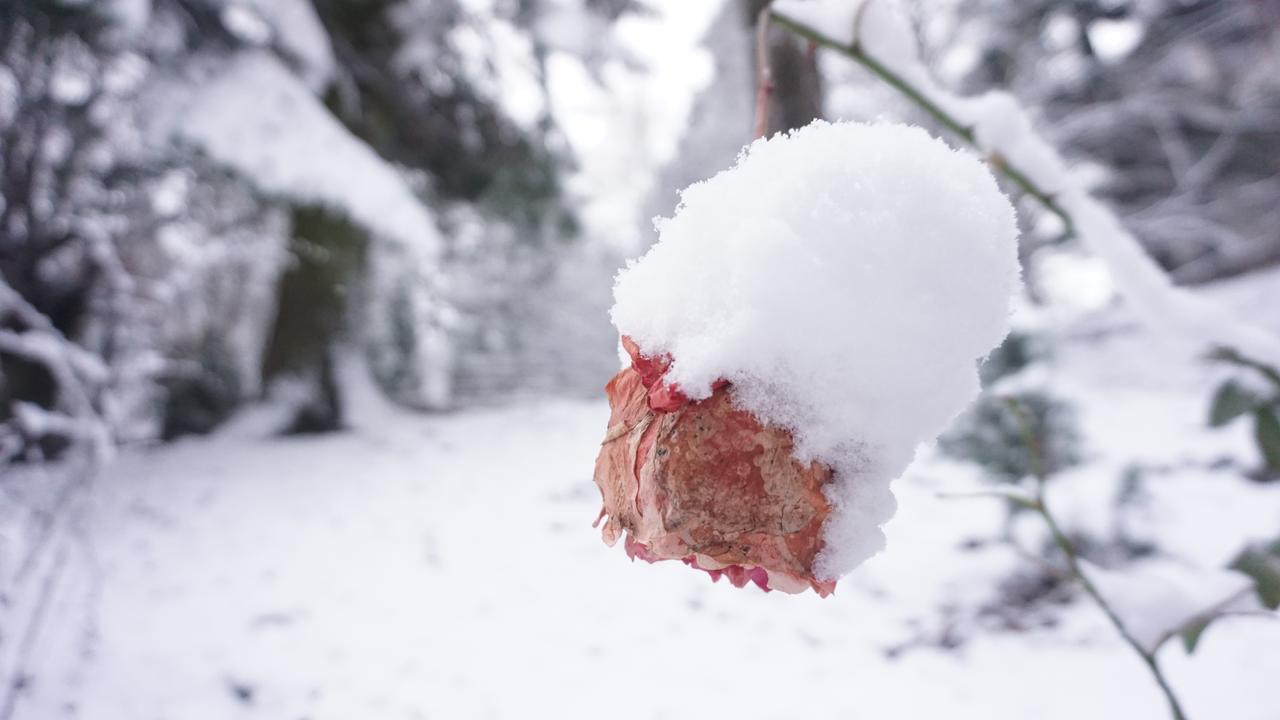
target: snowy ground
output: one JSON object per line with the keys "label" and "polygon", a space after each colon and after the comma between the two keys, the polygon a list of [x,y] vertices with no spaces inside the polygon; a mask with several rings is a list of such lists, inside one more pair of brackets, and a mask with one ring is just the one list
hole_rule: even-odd
{"label": "snowy ground", "polygon": [[[631,564],[619,548],[606,549],[590,526],[600,504],[589,474],[607,416],[602,402],[555,401],[430,419],[364,402],[350,432],[311,439],[271,439],[252,412],[217,437],[124,454],[91,488],[82,537],[55,583],[49,619],[28,653],[27,687],[13,717],[112,720],[471,718],[794,718],[1167,718],[1150,677],[1091,606],[1079,601],[1052,612],[1056,622],[1013,632],[977,611],[993,599],[997,582],[1027,562],[1002,545],[973,543],[997,533],[1004,511],[992,500],[940,500],[937,492],[972,489],[982,480],[975,469],[926,455],[895,486],[901,508],[888,528],[889,549],[849,577],[830,599],[735,589],[679,566]],[[1061,478],[1052,497],[1073,526],[1106,526],[1121,469],[1133,462],[1158,464],[1136,522],[1168,552],[1206,564],[1221,564],[1246,540],[1274,536],[1280,525],[1280,484],[1259,485],[1241,477],[1238,467],[1256,461],[1242,426],[1211,434],[1201,428],[1209,381],[1205,370],[1161,359],[1144,336],[1123,332],[1072,345],[1054,365],[1053,385],[1079,399],[1090,463]],[[1161,657],[1192,718],[1280,718],[1273,685],[1280,674],[1280,622],[1247,616],[1213,625],[1191,658],[1172,642]],[[1273,277],[1231,291],[1240,307],[1264,309],[1279,289]],[[29,527],[0,512],[0,561],[11,560]],[[13,630],[0,635],[0,659],[13,668]],[[8,493],[22,495],[25,479],[13,478]]]}

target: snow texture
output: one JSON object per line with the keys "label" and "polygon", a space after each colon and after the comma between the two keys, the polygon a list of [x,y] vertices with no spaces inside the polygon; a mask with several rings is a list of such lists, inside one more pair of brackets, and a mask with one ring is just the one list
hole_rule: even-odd
{"label": "snow texture", "polygon": [[312,3],[307,0],[256,0],[253,4],[274,28],[277,47],[300,66],[300,73],[313,91],[321,92],[333,76],[335,63],[329,37]]}
{"label": "snow texture", "polygon": [[220,19],[224,28],[238,40],[244,43],[255,46],[263,46],[271,40],[272,29],[269,23],[254,9],[238,3],[228,3],[221,8]]}
{"label": "snow texture", "polygon": [[386,238],[438,254],[441,238],[431,215],[413,193],[398,171],[342,126],[281,62],[265,52],[248,52],[231,61],[228,67],[199,92],[184,114],[177,130],[216,159],[241,172],[264,191],[297,201],[323,204],[349,214],[352,218]]}
{"label": "snow texture", "polygon": [[225,30],[246,45],[262,48],[270,46],[280,53],[293,65],[312,91],[318,93],[322,92],[333,77],[335,65],[332,44],[313,4],[308,0],[220,0],[219,18]]}
{"label": "snow texture", "polygon": [[[472,23],[458,25],[449,32],[448,41],[460,59],[465,76],[475,90],[499,105],[508,117],[526,131],[533,130],[546,115],[547,109],[533,40],[511,23],[493,16],[475,17]],[[415,60],[411,54],[405,62],[431,69],[436,61],[434,52],[427,51]],[[407,49],[411,51],[416,48],[411,44]]]}
{"label": "snow texture", "polygon": [[242,52],[195,92],[181,112],[159,122],[158,132],[174,133],[204,150],[214,159],[245,175],[259,190],[302,204],[322,205],[341,213],[368,229],[377,241],[373,246],[374,293],[370,300],[370,320],[363,330],[372,337],[389,337],[388,323],[395,312],[407,312],[415,329],[412,368],[403,369],[415,378],[415,390],[410,402],[429,409],[448,406],[452,389],[453,348],[451,343],[447,280],[439,269],[444,240],[431,212],[416,195],[408,178],[340,124],[303,81],[274,56],[262,50]]}
{"label": "snow texture", "polygon": [[985,154],[1019,170],[1054,200],[1074,220],[1076,233],[1087,248],[1106,262],[1119,290],[1133,305],[1138,315],[1171,339],[1180,339],[1196,353],[1203,353],[1205,345],[1224,346],[1271,365],[1280,367],[1280,338],[1232,315],[1211,302],[1175,286],[1116,216],[1089,193],[1086,181],[1069,170],[1055,148],[1038,135],[1028,114],[1011,95],[997,91],[974,97],[960,97],[935,82],[921,60],[916,40],[899,2],[892,0],[782,0],[774,4],[775,12],[800,23],[840,43],[856,47],[915,87],[922,95],[972,129],[975,142]]}
{"label": "snow texture", "polygon": [[[350,431],[285,439],[273,437],[288,407],[256,408],[210,438],[127,451],[89,487],[84,523],[53,532],[21,512],[27,501],[46,508],[58,495],[57,469],[13,469],[0,517],[0,585],[20,568],[28,543],[47,537],[50,550],[0,609],[0,626],[20,628],[58,551],[69,552],[43,627],[25,668],[29,682],[14,717],[23,720],[76,716],[96,720],[291,718],[378,720],[382,718],[599,719],[605,707],[611,720],[834,718],[990,720],[1169,720],[1167,707],[1141,664],[1097,608],[1081,597],[1003,622],[991,613],[1009,599],[998,588],[1036,566],[1005,543],[973,541],[998,535],[1007,510],[1001,501],[944,499],[938,495],[981,486],[981,471],[926,452],[894,486],[902,509],[887,527],[888,547],[827,599],[734,589],[674,563],[620,564],[580,520],[599,508],[588,465],[609,412],[603,402],[559,400],[429,416],[387,408],[367,381],[350,387]],[[1053,479],[1050,500],[1068,534],[1110,538],[1121,519],[1139,540],[1192,567],[1222,567],[1246,544],[1274,537],[1280,512],[1280,484],[1254,482],[1215,460],[1257,453],[1244,423],[1209,432],[1199,420],[1213,369],[1184,357],[1151,363],[1149,333],[1135,326],[1127,308],[1113,307],[1081,324],[1061,326],[1051,381],[1079,401],[1087,464]],[[1280,670],[1280,613],[1227,617],[1209,626],[1193,656],[1170,641],[1158,658],[1193,719],[1276,720],[1274,693]],[[1273,271],[1213,291],[1240,314],[1263,315],[1280,301],[1280,276]],[[1134,464],[1165,468],[1147,482],[1143,503],[1116,507],[1116,479]],[[21,643],[0,644],[0,675],[10,678]],[[651,676],[662,668],[661,692],[637,692],[636,678]]]}
{"label": "snow texture", "polygon": [[1121,571],[1111,571],[1081,560],[1085,573],[1123,622],[1133,638],[1148,652],[1155,652],[1163,642],[1196,621],[1210,617],[1234,600],[1246,595],[1252,597],[1252,579],[1234,570],[1190,568],[1169,560],[1156,560]]}
{"label": "snow texture", "polygon": [[737,402],[763,420],[794,432],[800,458],[821,460],[838,471],[828,495],[836,509],[824,532],[825,546],[815,568],[819,577],[834,580],[880,549],[884,539],[879,528],[895,511],[888,483],[903,472],[919,443],[933,439],[979,391],[976,365],[1008,332],[1011,296],[1019,289],[1015,212],[984,165],[914,127],[817,122],[796,132],[754,142],[732,169],[685,190],[674,218],[659,221],[659,241],[645,256],[620,273],[615,288],[614,324],[647,354],[670,353],[674,360],[668,379],[693,398],[706,398],[717,378],[729,379]]}
{"label": "snow texture", "polygon": [[1087,28],[1090,45],[1101,60],[1105,63],[1112,64],[1120,62],[1134,51],[1141,42],[1145,34],[1145,29],[1137,19],[1131,17],[1115,19],[1102,18],[1090,22]]}

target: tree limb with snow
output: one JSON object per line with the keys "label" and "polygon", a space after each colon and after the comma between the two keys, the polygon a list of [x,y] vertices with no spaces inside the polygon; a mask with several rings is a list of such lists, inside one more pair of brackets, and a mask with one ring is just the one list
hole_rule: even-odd
{"label": "tree limb with snow", "polygon": [[1117,289],[1153,328],[1171,331],[1195,344],[1199,352],[1226,350],[1271,368],[1280,367],[1280,338],[1234,316],[1220,306],[1177,287],[1110,210],[1088,192],[1081,180],[1071,173],[1057,151],[1037,134],[1026,111],[1009,93],[993,92],[973,97],[960,97],[936,83],[921,60],[912,30],[895,0],[780,0],[772,5],[772,21],[817,45],[847,56],[895,89],[970,146],[978,150],[999,173],[1063,222],[1064,232],[1075,237],[1106,263],[1117,282]]}
{"label": "tree limb with snow", "polygon": [[[1272,376],[1280,365],[1280,338],[1233,316],[1220,307],[1175,285],[1112,211],[1091,195],[1082,181],[1071,172],[1057,151],[1037,134],[1028,114],[1011,94],[996,91],[973,97],[958,96],[935,81],[922,61],[910,25],[893,0],[779,0],[771,6],[767,19],[818,46],[833,50],[857,62],[983,156],[995,171],[1061,221],[1065,235],[1073,236],[1104,261],[1117,282],[1117,289],[1153,328],[1175,331],[1202,352],[1227,357]],[[1238,570],[1221,570],[1212,576],[1160,568],[1142,575],[1124,575],[1093,566],[1081,557],[1048,505],[1045,488],[1048,475],[1039,457],[1040,439],[1014,402],[1009,410],[1018,417],[1033,464],[1034,494],[1015,501],[1039,515],[1073,578],[1150,671],[1176,720],[1188,717],[1157,659],[1157,652],[1171,637],[1197,635],[1209,621],[1254,593],[1256,581]],[[767,76],[761,70],[762,98],[767,98]]]}

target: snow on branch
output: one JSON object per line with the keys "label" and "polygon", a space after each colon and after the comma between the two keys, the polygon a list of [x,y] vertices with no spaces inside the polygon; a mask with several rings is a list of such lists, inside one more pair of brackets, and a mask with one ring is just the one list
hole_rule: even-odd
{"label": "snow on branch", "polygon": [[1106,263],[1117,282],[1117,288],[1146,322],[1191,340],[1199,347],[1226,348],[1272,367],[1280,367],[1280,338],[1254,325],[1241,321],[1224,308],[1176,286],[1110,210],[1094,197],[1070,171],[1057,151],[1036,133],[1025,109],[1008,93],[996,91],[964,98],[937,84],[924,66],[910,24],[895,0],[779,0],[773,6],[773,22],[816,44],[847,55],[897,90],[964,141],[982,151],[989,163],[1012,183],[1062,220],[1065,229]]}
{"label": "snow on branch", "polygon": [[[10,428],[2,436],[15,431],[27,438],[58,436],[73,440],[87,440],[96,456],[102,456],[110,451],[112,440],[110,426],[99,410],[98,401],[109,381],[110,371],[101,358],[83,349],[60,332],[48,318],[0,278],[0,315],[9,314],[26,328],[21,331],[0,328],[0,352],[43,366],[55,380],[58,390],[55,410],[47,410],[28,403],[15,403]],[[0,465],[21,448],[19,444],[0,441]]]}
{"label": "snow on branch", "polygon": [[443,246],[434,219],[397,170],[346,129],[283,63],[266,52],[247,52],[231,60],[228,66],[196,93],[184,112],[179,114],[171,130],[206,151],[212,157],[239,172],[264,191],[298,202],[323,204],[344,213],[382,237],[409,246],[434,258]]}
{"label": "snow on branch", "polygon": [[1081,568],[1119,616],[1132,636],[1148,654],[1154,654],[1167,641],[1195,623],[1210,619],[1236,603],[1249,608],[1248,601],[1253,600],[1253,581],[1246,575],[1235,570],[1186,567],[1168,560],[1153,560],[1122,573],[1102,568],[1080,559]]}

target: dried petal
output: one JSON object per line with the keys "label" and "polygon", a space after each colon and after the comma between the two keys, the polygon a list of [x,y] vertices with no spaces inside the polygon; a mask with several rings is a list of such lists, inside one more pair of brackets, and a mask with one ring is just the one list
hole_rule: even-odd
{"label": "dried petal", "polygon": [[763,426],[753,415],[734,406],[727,383],[719,382],[709,399],[693,402],[660,379],[670,362],[664,358],[643,358],[633,343],[623,338],[636,363],[618,373],[606,387],[612,408],[610,427],[596,465],[595,480],[602,493],[607,521],[603,529],[604,541],[613,546],[625,531],[627,555],[649,561],[677,559],[711,574],[714,580],[723,574],[737,587],[752,581],[763,588],[799,592],[809,587],[825,596],[834,590],[834,582],[819,580],[813,575],[813,564],[822,544],[822,526],[831,510],[823,489],[832,478],[831,469],[819,463],[803,464],[794,457],[792,436],[781,428]]}

